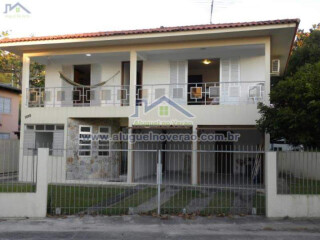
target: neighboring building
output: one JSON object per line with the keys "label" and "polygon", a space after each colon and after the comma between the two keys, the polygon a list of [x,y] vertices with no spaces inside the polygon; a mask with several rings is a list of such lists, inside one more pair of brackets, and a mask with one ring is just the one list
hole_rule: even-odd
{"label": "neighboring building", "polygon": [[21,90],[6,84],[0,83],[0,139],[16,139],[20,136],[19,127],[19,116],[20,98]]}
{"label": "neighboring building", "polygon": [[285,139],[279,139],[281,140],[271,142],[270,145],[270,149],[273,151],[303,151],[304,149],[303,145],[302,144],[298,145],[295,146],[295,145],[288,144]]}
{"label": "neighboring building", "polygon": [[[21,126],[21,145],[25,150],[21,156],[32,155],[33,151],[26,149],[44,146],[55,149],[49,153],[58,158],[62,156],[64,160],[61,167],[67,173],[60,178],[71,179],[92,179],[120,181],[123,175],[127,176],[128,183],[142,179],[155,170],[156,160],[137,152],[126,154],[111,149],[165,149],[178,150],[178,153],[166,153],[163,162],[163,171],[170,169],[188,176],[186,181],[195,184],[202,180],[202,174],[221,173],[226,174],[244,171],[246,167],[241,165],[243,161],[235,154],[218,153],[212,154],[205,159],[199,159],[197,154],[180,150],[214,149],[231,150],[244,145],[248,148],[269,148],[269,138],[257,130],[255,125],[259,115],[257,107],[258,102],[269,104],[270,82],[270,74],[282,75],[285,70],[299,22],[298,18],[269,21],[175,27],[164,27],[153,29],[75,34],[60,36],[36,37],[13,39],[4,39],[0,41],[0,48],[23,56],[23,92]],[[197,140],[176,143],[156,141],[132,144],[125,142],[88,140],[84,136],[116,133],[121,131],[131,134],[151,132],[164,134],[175,133],[215,133],[226,136],[230,133],[241,135],[237,141],[230,140],[213,142],[197,142]],[[36,61],[46,65],[45,88],[29,88],[29,71],[30,61]],[[66,153],[56,149],[69,149]],[[82,87],[76,84],[86,85],[91,87]]]}

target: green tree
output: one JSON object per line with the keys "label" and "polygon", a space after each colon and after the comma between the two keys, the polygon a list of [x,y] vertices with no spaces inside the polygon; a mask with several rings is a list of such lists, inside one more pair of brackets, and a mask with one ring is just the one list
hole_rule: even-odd
{"label": "green tree", "polygon": [[302,30],[298,31],[292,54],[289,60],[288,66],[287,68],[286,75],[291,76],[302,66],[305,64],[310,63],[315,63],[319,61],[320,59],[320,24],[316,25],[315,24],[311,30],[310,28],[310,32],[306,33]]}
{"label": "green tree", "polygon": [[[17,86],[21,86],[22,66],[22,61],[21,57],[14,54],[6,51],[0,50],[0,82],[9,83],[13,82],[13,85]],[[44,86],[45,72],[45,66],[36,62],[31,62],[30,67],[30,86],[35,87],[40,87]],[[8,32],[1,32],[0,37],[8,37]]]}
{"label": "green tree", "polygon": [[[261,131],[269,133],[274,140],[285,139],[292,144],[303,144],[307,146],[315,146],[320,147],[320,56],[320,32],[315,28],[308,34],[304,34],[302,41],[296,44],[289,62],[286,76],[273,85],[270,95],[271,107],[260,103],[258,107],[261,117],[257,122],[257,126]],[[298,38],[297,41],[302,40]]]}

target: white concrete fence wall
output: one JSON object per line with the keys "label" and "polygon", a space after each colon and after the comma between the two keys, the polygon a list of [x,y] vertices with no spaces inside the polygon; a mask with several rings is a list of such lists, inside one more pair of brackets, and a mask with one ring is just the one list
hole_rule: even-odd
{"label": "white concrete fence wall", "polygon": [[37,178],[36,187],[36,192],[27,192],[18,193],[14,192],[4,193],[0,193],[0,217],[29,217],[33,218],[40,217],[45,217],[47,210],[47,193],[48,189],[47,174],[47,168],[49,153],[49,149],[38,148]]}
{"label": "white concrete fence wall", "polygon": [[266,193],[266,213],[267,217],[320,217],[320,195],[303,195],[291,194],[293,195],[285,194],[277,194],[277,152],[266,152],[265,171]]}
{"label": "white concrete fence wall", "polygon": [[[265,171],[266,195],[266,213],[267,217],[320,217],[320,195],[301,195],[277,194],[277,156],[276,152],[266,152]],[[45,217],[47,209],[48,173],[49,149],[39,148],[38,152],[36,192],[25,193],[0,193],[0,217]]]}

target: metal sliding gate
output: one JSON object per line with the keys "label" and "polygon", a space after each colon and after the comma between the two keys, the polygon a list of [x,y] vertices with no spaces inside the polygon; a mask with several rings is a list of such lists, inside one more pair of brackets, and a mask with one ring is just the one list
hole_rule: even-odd
{"label": "metal sliding gate", "polygon": [[236,214],[245,215],[265,215],[265,194],[263,169],[264,155],[264,151],[258,150],[240,149],[238,150],[200,150],[196,151],[186,150],[181,151],[171,150],[159,150],[157,172],[158,199],[157,214],[180,214],[219,215],[232,215]]}
{"label": "metal sliding gate", "polygon": [[48,214],[53,215],[86,214],[103,214],[108,215],[131,214],[185,214],[208,215],[265,215],[264,162],[264,151],[258,149],[240,148],[230,149],[198,150],[147,150],[143,149],[127,150],[111,150],[105,161],[101,160],[96,163],[89,158],[79,161],[78,155],[73,151],[63,150],[59,156],[50,156],[49,171],[48,208]]}

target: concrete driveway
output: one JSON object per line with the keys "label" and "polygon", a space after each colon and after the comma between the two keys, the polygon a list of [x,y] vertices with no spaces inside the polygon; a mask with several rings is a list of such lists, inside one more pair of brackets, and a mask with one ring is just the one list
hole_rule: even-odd
{"label": "concrete driveway", "polygon": [[271,220],[261,217],[248,216],[244,217],[197,217],[190,219],[179,217],[166,217],[160,218],[148,216],[128,216],[106,217],[99,216],[95,217],[89,216],[80,217],[35,219],[4,219],[0,220],[0,239],[84,239],[88,240],[93,239],[134,239],[138,240],[149,239],[182,239],[186,240],[205,239],[320,239],[320,219],[312,220],[295,220],[289,219],[275,220]]}

